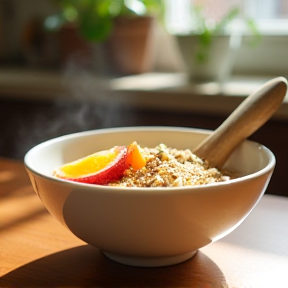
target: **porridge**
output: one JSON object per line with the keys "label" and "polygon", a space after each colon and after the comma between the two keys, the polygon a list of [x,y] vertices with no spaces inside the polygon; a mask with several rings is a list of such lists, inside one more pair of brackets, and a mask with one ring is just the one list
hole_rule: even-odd
{"label": "porridge", "polygon": [[54,176],[59,178],[83,183],[124,187],[176,187],[196,185],[204,185],[217,182],[227,181],[236,176],[231,173],[225,172],[209,166],[208,162],[199,158],[188,149],[180,150],[174,148],[170,148],[163,144],[160,144],[154,148],[140,147],[136,141],[127,146],[116,146],[108,150],[97,152],[72,162],[63,165],[52,172]]}

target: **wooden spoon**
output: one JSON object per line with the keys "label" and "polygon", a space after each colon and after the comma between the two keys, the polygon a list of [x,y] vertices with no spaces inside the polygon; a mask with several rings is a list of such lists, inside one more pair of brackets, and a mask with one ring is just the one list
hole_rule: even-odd
{"label": "wooden spoon", "polygon": [[267,82],[257,91],[253,93],[244,100],[220,126],[201,143],[194,149],[193,153],[199,157],[208,161],[211,167],[221,168],[235,148],[244,140],[251,135],[267,121],[277,110],[285,97],[287,89],[287,80],[283,77],[277,77]]}

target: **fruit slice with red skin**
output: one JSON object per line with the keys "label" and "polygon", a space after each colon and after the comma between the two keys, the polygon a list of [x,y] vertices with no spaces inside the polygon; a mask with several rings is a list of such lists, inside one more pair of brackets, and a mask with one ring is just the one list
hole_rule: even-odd
{"label": "fruit slice with red skin", "polygon": [[92,154],[80,159],[64,165],[54,170],[53,175],[60,178],[73,181],[84,183],[104,185],[114,181],[119,180],[122,176],[127,167],[126,161],[127,155],[127,147],[123,146],[117,146],[109,150],[102,151]]}

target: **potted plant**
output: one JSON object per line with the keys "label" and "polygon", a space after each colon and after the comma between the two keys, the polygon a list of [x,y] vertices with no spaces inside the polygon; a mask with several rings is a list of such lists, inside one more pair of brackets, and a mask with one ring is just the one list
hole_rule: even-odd
{"label": "potted plant", "polygon": [[[203,7],[197,6],[193,8],[192,14],[194,27],[191,33],[187,35],[178,35],[177,38],[181,54],[189,76],[189,79],[193,81],[216,81],[221,82],[229,78],[232,71],[237,52],[241,44],[241,31],[237,29],[227,31],[227,27],[231,26],[232,22],[236,19],[240,12],[239,7],[233,7],[217,22],[214,21],[205,17],[203,11]],[[244,22],[255,37],[255,43],[259,40],[260,36],[253,20],[251,19],[244,19],[243,24]]]}
{"label": "potted plant", "polygon": [[[81,45],[85,55],[91,55],[91,43],[101,43],[102,50],[104,51],[110,65],[116,72],[124,74],[140,73],[148,71],[153,66],[153,54],[155,35],[153,36],[155,20],[160,19],[164,10],[162,0],[63,0],[56,1],[62,11],[57,17],[61,27],[60,32],[62,42],[67,41],[66,49],[72,49],[72,44],[76,45],[78,50]],[[62,43],[62,46],[66,44]]]}

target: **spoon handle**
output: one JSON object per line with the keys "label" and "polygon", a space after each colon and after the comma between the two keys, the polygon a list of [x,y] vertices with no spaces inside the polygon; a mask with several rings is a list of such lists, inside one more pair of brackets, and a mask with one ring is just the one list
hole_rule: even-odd
{"label": "spoon handle", "polygon": [[287,88],[287,80],[283,77],[277,77],[267,82],[257,91],[253,93],[243,101],[221,125],[201,143],[194,149],[193,153],[199,157],[208,161],[212,167],[221,168],[235,148],[244,140],[251,135],[267,121],[276,111],[282,102],[286,94]]}

